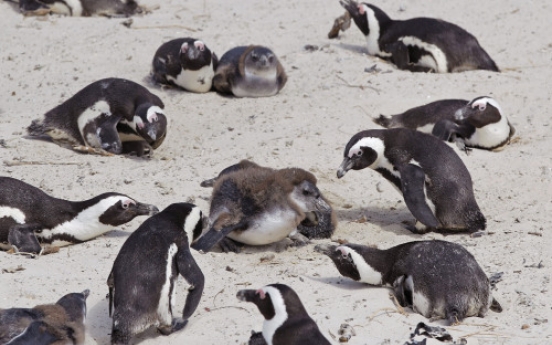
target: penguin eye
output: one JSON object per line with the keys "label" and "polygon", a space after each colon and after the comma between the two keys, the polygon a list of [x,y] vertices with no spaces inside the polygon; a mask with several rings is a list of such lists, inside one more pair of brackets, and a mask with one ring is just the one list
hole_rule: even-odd
{"label": "penguin eye", "polygon": [[126,202],[122,202],[122,208],[126,210],[127,209],[129,208],[130,202],[131,201],[124,201]]}
{"label": "penguin eye", "polygon": [[256,54],[252,54],[252,59],[254,62],[258,61],[258,56]]}
{"label": "penguin eye", "polygon": [[302,194],[306,196],[310,195],[310,191],[306,189],[304,189],[302,193]]}
{"label": "penguin eye", "polygon": [[37,233],[42,233],[43,230],[41,229],[39,229],[34,231]]}
{"label": "penguin eye", "polygon": [[363,152],[364,151],[360,150],[359,151],[355,153],[355,157],[359,158],[360,157],[361,157]]}
{"label": "penguin eye", "polygon": [[484,105],[479,105],[479,109],[480,111],[484,111],[486,108],[486,106]]}
{"label": "penguin eye", "polygon": [[268,61],[270,61],[268,62],[272,64],[274,60],[274,56],[270,55],[272,56],[269,56]]}

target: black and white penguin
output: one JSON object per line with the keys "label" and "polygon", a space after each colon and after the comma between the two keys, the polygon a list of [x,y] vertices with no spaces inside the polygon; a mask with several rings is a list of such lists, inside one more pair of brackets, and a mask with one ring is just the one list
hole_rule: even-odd
{"label": "black and white penguin", "polygon": [[168,124],[166,116],[161,113],[152,113],[149,119],[147,112],[142,112],[135,115],[132,121],[122,120],[118,123],[116,129],[122,145],[122,153],[127,154],[134,153],[138,156],[151,155],[152,150],[156,149],[162,144],[166,137]]}
{"label": "black and white penguin", "polygon": [[[185,327],[189,319],[199,304],[204,286],[204,275],[191,254],[189,245],[200,236],[203,228],[202,212],[195,205],[187,203],[176,203],[170,205],[161,212],[145,221],[124,243],[116,258],[107,282],[109,289],[109,312],[113,319],[111,338],[111,344],[128,344],[133,336],[151,327],[155,327],[164,335],[168,335]],[[190,286],[181,318],[173,318],[175,282],[181,274]]]}
{"label": "black and white penguin", "polygon": [[497,101],[487,96],[481,96],[470,101],[458,99],[449,99],[437,101],[410,109],[401,114],[389,116],[381,115],[373,121],[386,128],[408,128],[434,135],[446,141],[455,142],[459,148],[466,151],[470,148],[476,148],[488,150],[499,150],[509,143],[510,139],[515,133],[515,129],[509,122],[507,118],[502,112],[501,108]]}
{"label": "black and white penguin", "polygon": [[350,139],[345,148],[343,161],[337,172],[337,177],[342,178],[350,169],[357,170],[368,168],[375,170],[392,183],[403,195],[406,205],[418,222],[414,226],[407,227],[410,231],[421,234],[430,231],[447,233],[468,232],[473,233],[486,229],[486,220],[475,200],[471,177],[463,162],[451,147],[434,136],[404,128],[376,129],[359,132]]}
{"label": "black and white penguin", "polygon": [[129,222],[137,216],[156,214],[158,210],[155,206],[141,203],[125,195],[117,193],[104,193],[86,201],[74,202],[56,198],[48,195],[38,188],[16,179],[8,177],[0,177],[0,249],[18,251],[28,253],[40,253],[42,249],[40,244],[50,244],[54,246],[63,246],[74,243],[80,243],[94,238],[111,230],[116,226]]}
{"label": "black and white penguin", "polygon": [[210,91],[212,87],[212,82],[218,62],[216,54],[209,49],[202,40],[191,38],[181,38],[172,40],[161,45],[155,53],[152,64],[152,77],[154,81],[161,84],[178,86],[188,91],[203,93]]}
{"label": "black and white penguin", "polygon": [[207,252],[216,244],[221,242],[222,251],[230,251],[239,252],[239,248],[234,241],[250,245],[265,245],[280,241],[288,237],[299,244],[307,242],[306,238],[297,232],[297,227],[306,217],[306,213],[312,211],[331,212],[331,207],[322,196],[316,185],[317,181],[314,175],[309,172],[299,168],[290,168],[278,170],[261,167],[253,163],[248,163],[247,167],[228,172],[217,178],[214,184],[211,199],[209,222],[209,229],[192,247],[199,251]]}
{"label": "black and white penguin", "polygon": [[[330,210],[316,210],[304,213],[307,214],[305,218],[297,227],[297,231],[309,239],[330,238],[337,226],[337,218],[329,201],[322,195],[321,196],[330,206]],[[243,160],[238,163],[222,170],[217,177],[201,182],[201,187],[213,187],[216,181],[226,174],[251,167],[258,169],[269,169],[269,171],[275,171],[274,169],[262,167],[251,161],[247,160]]]}
{"label": "black and white penguin", "polygon": [[58,144],[68,144],[73,147],[83,146],[118,154],[122,152],[122,145],[117,130],[118,123],[123,120],[130,122],[134,121],[135,117],[144,118],[150,122],[164,114],[164,105],[160,98],[148,91],[145,87],[128,80],[116,78],[109,78],[100,80],[90,84],[66,101],[46,113],[43,119],[34,120],[27,130],[31,137],[48,137]]}
{"label": "black and white penguin", "polygon": [[[299,297],[295,291],[287,285],[281,284],[271,284],[255,290],[250,289],[238,291],[237,296],[238,300],[254,303],[258,308],[265,319],[263,326],[262,335],[267,345],[301,345],[305,344],[330,345],[330,343],[322,334],[314,320],[309,316]],[[252,337],[256,337],[255,333]]]}
{"label": "black and white penguin", "polygon": [[38,305],[33,308],[20,308],[0,309],[0,344],[13,345],[39,345],[64,344],[79,345],[84,344],[85,336],[86,300],[89,294],[89,290],[86,290],[81,293],[71,293],[64,296],[54,304],[50,304]]}
{"label": "black and white penguin", "polygon": [[140,7],[135,0],[19,0],[19,8],[22,13],[27,16],[33,15],[38,16],[52,14],[58,14],[70,16],[106,16],[110,17],[127,16],[143,12],[143,8]]}
{"label": "black and white penguin", "polygon": [[449,324],[455,324],[470,316],[484,317],[489,309],[498,312],[502,311],[500,304],[492,297],[488,278],[473,256],[461,245],[444,241],[435,240],[409,242],[384,250],[356,244],[332,245],[324,244],[315,246],[315,250],[330,257],[341,274],[354,280],[373,285],[392,287],[395,296],[402,307],[410,307],[416,312],[428,318],[442,318],[447,320]]}
{"label": "black and white penguin", "polygon": [[283,88],[287,81],[287,76],[282,65],[276,55],[268,48],[256,45],[242,46],[231,49],[222,56],[219,62],[213,81],[214,88],[219,92],[225,94],[232,94],[237,97],[257,97],[274,96]]}
{"label": "black and white penguin", "polygon": [[384,12],[376,6],[365,3],[357,3],[351,0],[340,0],[340,4],[348,11],[356,24],[366,38],[368,53],[390,61],[400,69],[409,70],[413,72],[434,72],[438,73],[457,72],[480,69],[500,72],[495,63],[480,45],[475,37],[457,25],[441,20],[430,18],[415,18],[407,20],[393,20]]}

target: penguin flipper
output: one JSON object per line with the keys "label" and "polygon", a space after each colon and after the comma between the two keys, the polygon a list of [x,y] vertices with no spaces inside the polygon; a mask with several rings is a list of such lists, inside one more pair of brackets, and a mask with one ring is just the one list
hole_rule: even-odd
{"label": "penguin flipper", "polygon": [[490,306],[490,310],[494,311],[495,312],[500,313],[504,310],[503,309],[499,302],[494,298],[492,298],[492,301]]}
{"label": "penguin flipper", "polygon": [[391,60],[399,69],[403,70],[407,70],[413,72],[435,72],[433,68],[418,65],[411,62],[409,50],[407,46],[401,41],[395,41],[384,46],[384,51],[391,53]]}
{"label": "penguin flipper", "polygon": [[243,230],[247,229],[248,225],[248,221],[242,221],[237,224],[229,225],[224,227],[220,230],[216,230],[212,228],[206,233],[198,239],[195,243],[190,246],[197,251],[201,251],[205,253],[211,250],[214,245],[215,245],[228,235],[231,232],[235,230]]}
{"label": "penguin flipper", "polygon": [[[184,327],[185,323],[182,323],[189,319],[198,307],[204,288],[204,276],[200,268],[197,264],[190,251],[189,248],[184,248],[179,251],[177,257],[177,265],[179,273],[183,276],[190,286],[183,311],[182,316],[182,322],[175,324],[173,322],[173,330],[175,331]],[[175,327],[181,327],[176,330]]]}
{"label": "penguin flipper", "polygon": [[426,202],[426,198],[424,190],[425,178],[425,173],[420,167],[410,164],[398,168],[401,176],[401,188],[405,202],[408,208],[417,220],[429,228],[436,228],[439,226],[439,222]]}

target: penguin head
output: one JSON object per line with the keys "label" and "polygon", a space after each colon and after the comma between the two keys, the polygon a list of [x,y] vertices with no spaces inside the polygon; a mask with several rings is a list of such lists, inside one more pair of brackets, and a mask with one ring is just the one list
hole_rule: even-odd
{"label": "penguin head", "polygon": [[274,75],[276,71],[278,60],[275,54],[269,49],[265,47],[259,46],[250,46],[246,54],[244,62],[245,73],[249,75],[253,75],[259,77],[266,77]]}
{"label": "penguin head", "polygon": [[342,275],[350,278],[356,281],[359,281],[373,285],[381,285],[383,278],[382,270],[386,270],[391,265],[379,249],[356,244],[345,244],[340,246],[326,245],[315,246],[315,250],[330,257]]}
{"label": "penguin head", "polygon": [[324,244],[319,245],[315,246],[314,250],[320,253],[328,256],[334,263],[339,272],[344,276],[348,277],[356,281],[360,281],[360,275],[352,256],[348,248],[344,245],[340,246]]}
{"label": "penguin head", "polygon": [[158,208],[156,206],[138,202],[131,198],[125,195],[117,193],[105,193],[87,201],[90,205],[86,210],[91,218],[97,216],[99,221],[103,224],[115,226],[124,224],[132,220],[137,216],[146,215],[153,215],[159,212]]}
{"label": "penguin head", "polygon": [[250,289],[242,290],[238,291],[236,296],[239,300],[254,303],[266,320],[270,320],[276,317],[284,322],[288,315],[295,315],[301,313],[307,314],[307,313],[295,291],[287,285],[281,284],[271,284],[256,290]]}
{"label": "penguin head", "polygon": [[291,200],[304,212],[317,211],[327,212],[331,211],[331,206],[325,201],[316,185],[317,181],[315,176],[309,172],[299,168],[288,168],[278,170],[277,177],[279,184],[288,189]]}
{"label": "penguin head", "polygon": [[55,303],[64,308],[70,320],[81,324],[85,322],[86,315],[87,309],[86,304],[86,300],[90,293],[91,292],[87,289],[80,293],[71,293],[64,296]]}
{"label": "penguin head", "polygon": [[483,97],[478,97],[469,102],[466,106],[458,110],[455,114],[455,118],[458,120],[462,120],[470,117],[470,123],[475,124],[475,127],[480,128],[486,125],[498,122],[502,119],[502,111],[497,101],[490,97],[482,96]]}
{"label": "penguin head", "polygon": [[154,149],[160,146],[165,138],[167,130],[167,119],[163,111],[160,107],[147,102],[137,107],[136,112],[133,118],[131,125],[141,137],[149,143]]}
{"label": "penguin head", "polygon": [[[382,25],[391,20],[382,10],[375,6],[367,3],[360,3],[350,0],[341,0],[340,3],[349,13],[357,26],[365,36],[369,36],[371,33],[370,27],[379,29]],[[380,36],[379,32],[373,34]]]}
{"label": "penguin head", "polygon": [[211,64],[212,57],[212,53],[207,47],[203,41],[199,40],[192,39],[188,39],[181,45],[180,52],[180,56],[181,64],[183,69],[192,70],[197,70],[203,67]]}
{"label": "penguin head", "polygon": [[337,177],[341,178],[350,170],[360,170],[369,167],[373,169],[377,168],[379,160],[383,156],[385,148],[384,141],[380,138],[375,136],[371,136],[370,132],[365,131],[357,134],[351,138],[345,148],[344,154],[344,158],[337,172]]}

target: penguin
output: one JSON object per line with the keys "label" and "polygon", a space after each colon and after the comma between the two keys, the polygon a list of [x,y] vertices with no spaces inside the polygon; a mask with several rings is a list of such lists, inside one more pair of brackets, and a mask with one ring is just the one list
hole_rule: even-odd
{"label": "penguin", "polygon": [[[249,289],[237,291],[237,298],[241,301],[251,302],[255,304],[265,319],[263,326],[262,335],[267,345],[300,345],[305,344],[330,345],[330,343],[322,334],[314,320],[309,316],[298,295],[291,287],[283,284],[270,284],[257,290]],[[253,333],[252,338],[257,336]]]}
{"label": "penguin", "polygon": [[115,154],[122,154],[122,145],[117,130],[118,123],[123,120],[131,122],[137,117],[146,118],[148,122],[152,122],[164,113],[164,105],[160,98],[150,92],[144,87],[129,80],[114,78],[108,78],[91,83],[66,101],[46,113],[42,119],[34,120],[27,130],[30,136],[41,138],[45,136],[61,145],[68,144],[80,151],[84,151],[81,147],[90,148]]}
{"label": "penguin", "polygon": [[0,344],[19,345],[65,345],[67,344],[78,345],[84,344],[85,336],[86,300],[90,293],[88,289],[80,293],[71,293],[64,296],[54,304],[50,304],[38,305],[33,308],[20,308],[0,309]]}
{"label": "penguin", "polygon": [[218,59],[215,53],[211,51],[203,41],[195,38],[181,38],[172,40],[161,45],[155,53],[152,64],[152,70],[151,74],[154,81],[161,84],[177,86],[185,90],[198,93],[204,93],[211,90],[213,77],[218,63]]}
{"label": "penguin", "polygon": [[145,10],[134,0],[48,0],[19,0],[19,6],[20,12],[27,16],[39,16],[51,14],[57,14],[71,16],[96,16],[119,17],[127,17],[137,13],[141,13]]}
{"label": "penguin", "polygon": [[340,4],[348,11],[357,26],[366,37],[368,53],[392,62],[400,69],[416,72],[429,72],[442,73],[459,72],[478,69],[499,72],[499,68],[479,43],[475,37],[457,25],[445,21],[432,18],[415,18],[407,20],[393,20],[384,12],[376,6],[366,3],[357,3],[352,0],[340,0]]}
{"label": "penguin", "polygon": [[487,96],[481,96],[470,101],[459,99],[449,99],[436,101],[428,104],[410,109],[401,114],[389,116],[382,115],[378,118],[374,118],[374,122],[386,128],[397,128],[404,127],[434,135],[443,140],[456,143],[458,148],[467,152],[472,148],[494,151],[500,150],[507,144],[515,133],[515,129],[509,122],[497,101]]}
{"label": "penguin", "polygon": [[[184,328],[199,304],[204,286],[204,275],[190,252],[189,245],[201,234],[203,227],[202,211],[196,206],[188,203],[176,203],[170,205],[161,212],[145,221],[140,227],[129,236],[118,253],[107,281],[109,289],[109,313],[113,320],[111,344],[129,344],[132,337],[150,327],[156,327],[161,334],[168,335]],[[190,286],[181,318],[173,318],[175,283],[181,274]]]}
{"label": "penguin", "polygon": [[165,139],[167,132],[168,121],[165,115],[161,113],[155,113],[151,118],[151,122],[147,117],[147,113],[143,112],[135,115],[132,121],[128,121],[124,119],[119,122],[116,127],[117,133],[122,145],[122,154],[130,154],[134,153],[139,157],[146,155],[151,155],[153,150],[158,148],[162,144]]}
{"label": "penguin", "polygon": [[[322,195],[321,196],[330,206],[330,211],[321,211],[317,210],[306,212],[306,217],[297,227],[297,231],[309,239],[313,239],[330,238],[337,226],[337,217],[329,201]],[[201,187],[213,187],[217,179],[226,174],[251,167],[259,169],[267,169],[270,171],[275,171],[274,169],[262,167],[251,161],[247,160],[242,160],[239,163],[223,169],[217,177],[201,182]]]}
{"label": "penguin", "polygon": [[394,295],[401,306],[408,307],[427,318],[445,319],[448,324],[457,324],[467,317],[475,316],[484,317],[489,309],[499,313],[503,309],[491,293],[489,280],[471,253],[459,244],[437,240],[408,242],[383,250],[358,244],[345,244],[337,246],[326,244],[316,245],[315,251],[329,256],[341,274],[354,280],[372,285],[392,287]]}
{"label": "penguin", "polygon": [[223,55],[220,60],[213,81],[213,85],[216,90],[223,94],[232,94],[237,97],[259,97],[274,96],[283,88],[287,81],[287,76],[282,65],[276,55],[267,47],[256,45],[234,47]]}
{"label": "penguin", "polygon": [[332,212],[329,204],[325,201],[316,185],[317,181],[314,175],[309,172],[299,168],[273,169],[261,167],[255,164],[247,163],[248,167],[227,173],[219,177],[214,184],[211,199],[209,222],[209,230],[191,247],[199,251],[208,252],[218,242],[224,251],[241,251],[235,242],[250,245],[264,245],[274,243],[282,240],[289,236],[297,244],[303,244],[309,241],[297,232],[297,227],[306,217],[306,213],[311,211]]}
{"label": "penguin", "polygon": [[88,200],[76,202],[59,199],[48,195],[38,188],[16,179],[8,177],[0,177],[0,245],[3,250],[12,249],[16,252],[33,253],[41,253],[42,249],[41,245],[51,245],[59,247],[74,243],[80,243],[96,237],[118,226],[128,222],[137,216],[154,214],[159,211],[155,206],[141,203],[125,195],[111,192],[102,194]]}
{"label": "penguin", "polygon": [[406,205],[417,221],[414,225],[406,228],[414,233],[421,234],[431,231],[446,233],[468,232],[475,236],[481,235],[486,227],[486,219],[480,210],[475,198],[470,174],[462,161],[452,148],[434,136],[405,128],[382,129],[367,130],[357,133],[350,139],[345,148],[344,159],[337,172],[337,177],[342,178],[350,169],[359,170],[368,167],[378,172],[394,186],[403,195]]}

